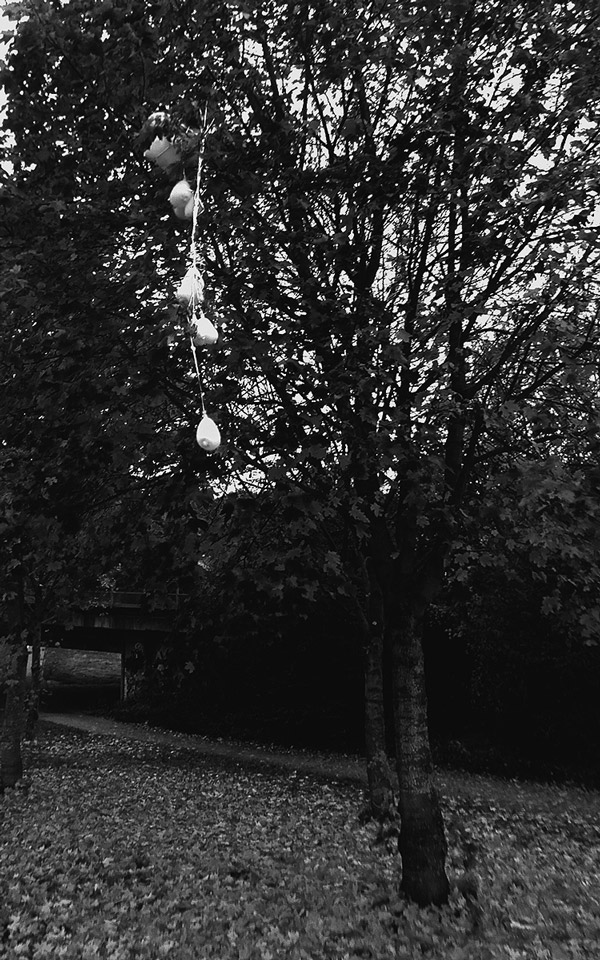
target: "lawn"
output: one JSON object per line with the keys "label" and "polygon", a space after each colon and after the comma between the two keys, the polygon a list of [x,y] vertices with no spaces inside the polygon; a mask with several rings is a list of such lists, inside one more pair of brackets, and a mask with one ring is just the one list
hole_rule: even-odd
{"label": "lawn", "polygon": [[446,908],[420,910],[397,895],[398,864],[393,837],[381,842],[375,825],[358,820],[364,797],[359,786],[323,782],[306,775],[249,768],[235,762],[199,757],[185,747],[137,742],[46,727],[31,748],[25,785],[0,799],[3,826],[0,844],[0,956],[10,958],[90,960],[203,960],[289,960],[416,958],[455,960],[598,958],[600,938],[600,796],[580,789],[526,785],[453,774],[441,778],[448,825],[452,882],[460,877],[463,840],[468,834],[479,851],[481,921],[455,888]]}

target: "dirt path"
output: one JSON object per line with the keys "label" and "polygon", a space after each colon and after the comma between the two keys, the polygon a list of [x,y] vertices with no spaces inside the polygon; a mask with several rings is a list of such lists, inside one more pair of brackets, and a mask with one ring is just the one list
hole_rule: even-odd
{"label": "dirt path", "polygon": [[[139,724],[116,721],[102,717],[78,714],[41,713],[40,718],[43,722],[96,734],[160,744],[194,752],[199,756],[221,758],[254,767],[307,775],[323,780],[351,783],[366,787],[365,761],[358,756],[272,748],[263,745],[236,740],[215,739],[198,735],[187,735]],[[600,791],[588,790],[569,784],[560,786],[554,784],[520,781],[439,768],[436,772],[437,785],[442,795],[467,798],[492,802],[516,813],[527,810],[531,812],[546,811],[549,805],[556,809],[587,811],[597,817],[600,806]]]}
{"label": "dirt path", "polygon": [[256,744],[250,744],[240,741],[213,739],[197,735],[189,735],[157,729],[146,725],[116,721],[107,718],[78,714],[44,713],[39,714],[42,722],[84,731],[90,733],[165,745],[192,751],[202,756],[223,758],[284,771],[297,772],[321,778],[366,785],[366,777],[363,759],[350,755],[324,754],[294,750],[285,751]]}

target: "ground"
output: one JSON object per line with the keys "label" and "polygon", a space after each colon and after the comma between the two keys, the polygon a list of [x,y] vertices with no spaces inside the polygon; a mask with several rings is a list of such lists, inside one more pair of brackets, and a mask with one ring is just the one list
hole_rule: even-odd
{"label": "ground", "polygon": [[[117,726],[100,718],[50,717],[42,723],[40,739],[28,748],[28,770],[23,788],[6,792],[0,803],[4,823],[0,846],[0,956],[76,960],[209,960],[373,960],[427,957],[438,960],[558,960],[597,956],[600,937],[600,807],[598,794],[574,788],[527,784],[443,772],[440,783],[449,838],[449,868],[453,886],[450,904],[442,910],[419,910],[398,895],[399,865],[394,836],[382,839],[375,824],[362,822],[363,776],[358,758],[267,750],[263,747],[170,734],[130,724]],[[465,842],[475,846],[479,903],[469,905],[460,892]]]}

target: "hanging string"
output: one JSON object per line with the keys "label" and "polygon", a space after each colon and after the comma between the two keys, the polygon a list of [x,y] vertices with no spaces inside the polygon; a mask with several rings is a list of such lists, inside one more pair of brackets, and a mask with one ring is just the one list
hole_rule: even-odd
{"label": "hanging string", "polygon": [[[197,325],[199,321],[203,326],[202,333],[197,329],[196,335],[190,333],[190,342],[195,370],[199,387],[201,419],[196,432],[197,444],[208,453],[212,453],[220,447],[221,439],[219,429],[206,413],[203,382],[196,347],[196,336],[201,336],[200,343],[210,343],[216,340],[217,332],[202,312],[204,281],[198,267],[199,255],[197,240],[198,224],[198,217],[203,207],[200,195],[204,146],[208,131],[207,124],[208,103],[206,104],[202,121],[202,133],[200,137],[195,190],[192,211],[192,223],[190,249],[191,294],[188,305],[190,324]],[[209,335],[206,330],[207,324],[209,329]],[[198,319],[197,309],[200,315]]]}
{"label": "hanging string", "polygon": [[[204,298],[204,280],[198,266],[200,258],[197,240],[199,215],[204,208],[200,198],[203,158],[206,139],[211,125],[207,123],[208,111],[208,101],[207,97],[198,134],[198,156],[195,187],[191,212],[192,226],[189,253],[191,264],[176,291],[177,301],[187,306],[187,317],[193,361],[198,383],[202,418],[195,433],[198,445],[208,453],[212,453],[220,447],[221,439],[218,427],[206,413],[203,382],[196,348],[197,344],[206,346],[215,343],[218,338],[217,330],[201,309]],[[190,220],[188,205],[192,198],[184,163],[182,173],[184,179],[174,186],[168,198],[178,219]],[[145,156],[156,161],[162,169],[167,169],[181,158],[182,144],[167,144],[171,152],[166,162],[159,161],[165,151],[157,154],[152,148],[156,142],[160,145],[160,139],[156,137],[151,149],[145,152]],[[166,114],[157,112],[151,116],[155,125],[168,119]],[[188,137],[193,131],[183,128],[182,137]]]}
{"label": "hanging string", "polygon": [[[198,251],[196,239],[197,233],[198,217],[201,204],[200,197],[200,188],[204,148],[207,131],[206,127],[208,104],[206,102],[201,126],[202,134],[199,144],[199,148],[193,209],[190,250],[191,264],[193,271],[192,297],[190,303],[192,320],[195,316],[197,304],[197,290],[196,275],[198,268]],[[204,398],[204,391],[194,338],[190,335],[190,341],[195,369],[198,381],[202,417],[206,414]]]}
{"label": "hanging string", "polygon": [[193,268],[197,269],[198,253],[196,240],[198,216],[201,204],[200,197],[200,189],[205,141],[208,133],[207,124],[207,119],[208,103],[206,103],[202,120],[202,136],[199,145],[199,149],[196,179],[196,188],[193,207],[192,226],[190,253]]}
{"label": "hanging string", "polygon": [[201,374],[198,361],[196,346],[194,342],[193,336],[190,336],[190,341],[193,359],[199,387],[201,413],[203,417],[206,413],[204,398],[204,392]]}

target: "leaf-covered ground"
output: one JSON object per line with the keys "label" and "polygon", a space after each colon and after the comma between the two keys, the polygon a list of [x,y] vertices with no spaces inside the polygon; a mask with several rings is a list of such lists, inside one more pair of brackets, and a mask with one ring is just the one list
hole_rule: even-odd
{"label": "leaf-covered ground", "polygon": [[1,797],[2,833],[0,844],[0,955],[4,957],[128,960],[203,960],[300,960],[428,957],[443,960],[598,958],[600,938],[600,809],[597,795],[574,789],[527,786],[452,776],[443,781],[445,811],[449,825],[451,875],[459,883],[465,837],[478,849],[481,917],[455,888],[446,908],[419,910],[396,895],[398,866],[393,837],[378,843],[376,825],[358,822],[363,799],[360,787],[315,781],[307,775],[244,768],[241,764],[199,757],[184,747],[129,741],[47,727],[30,751],[26,785]]}

